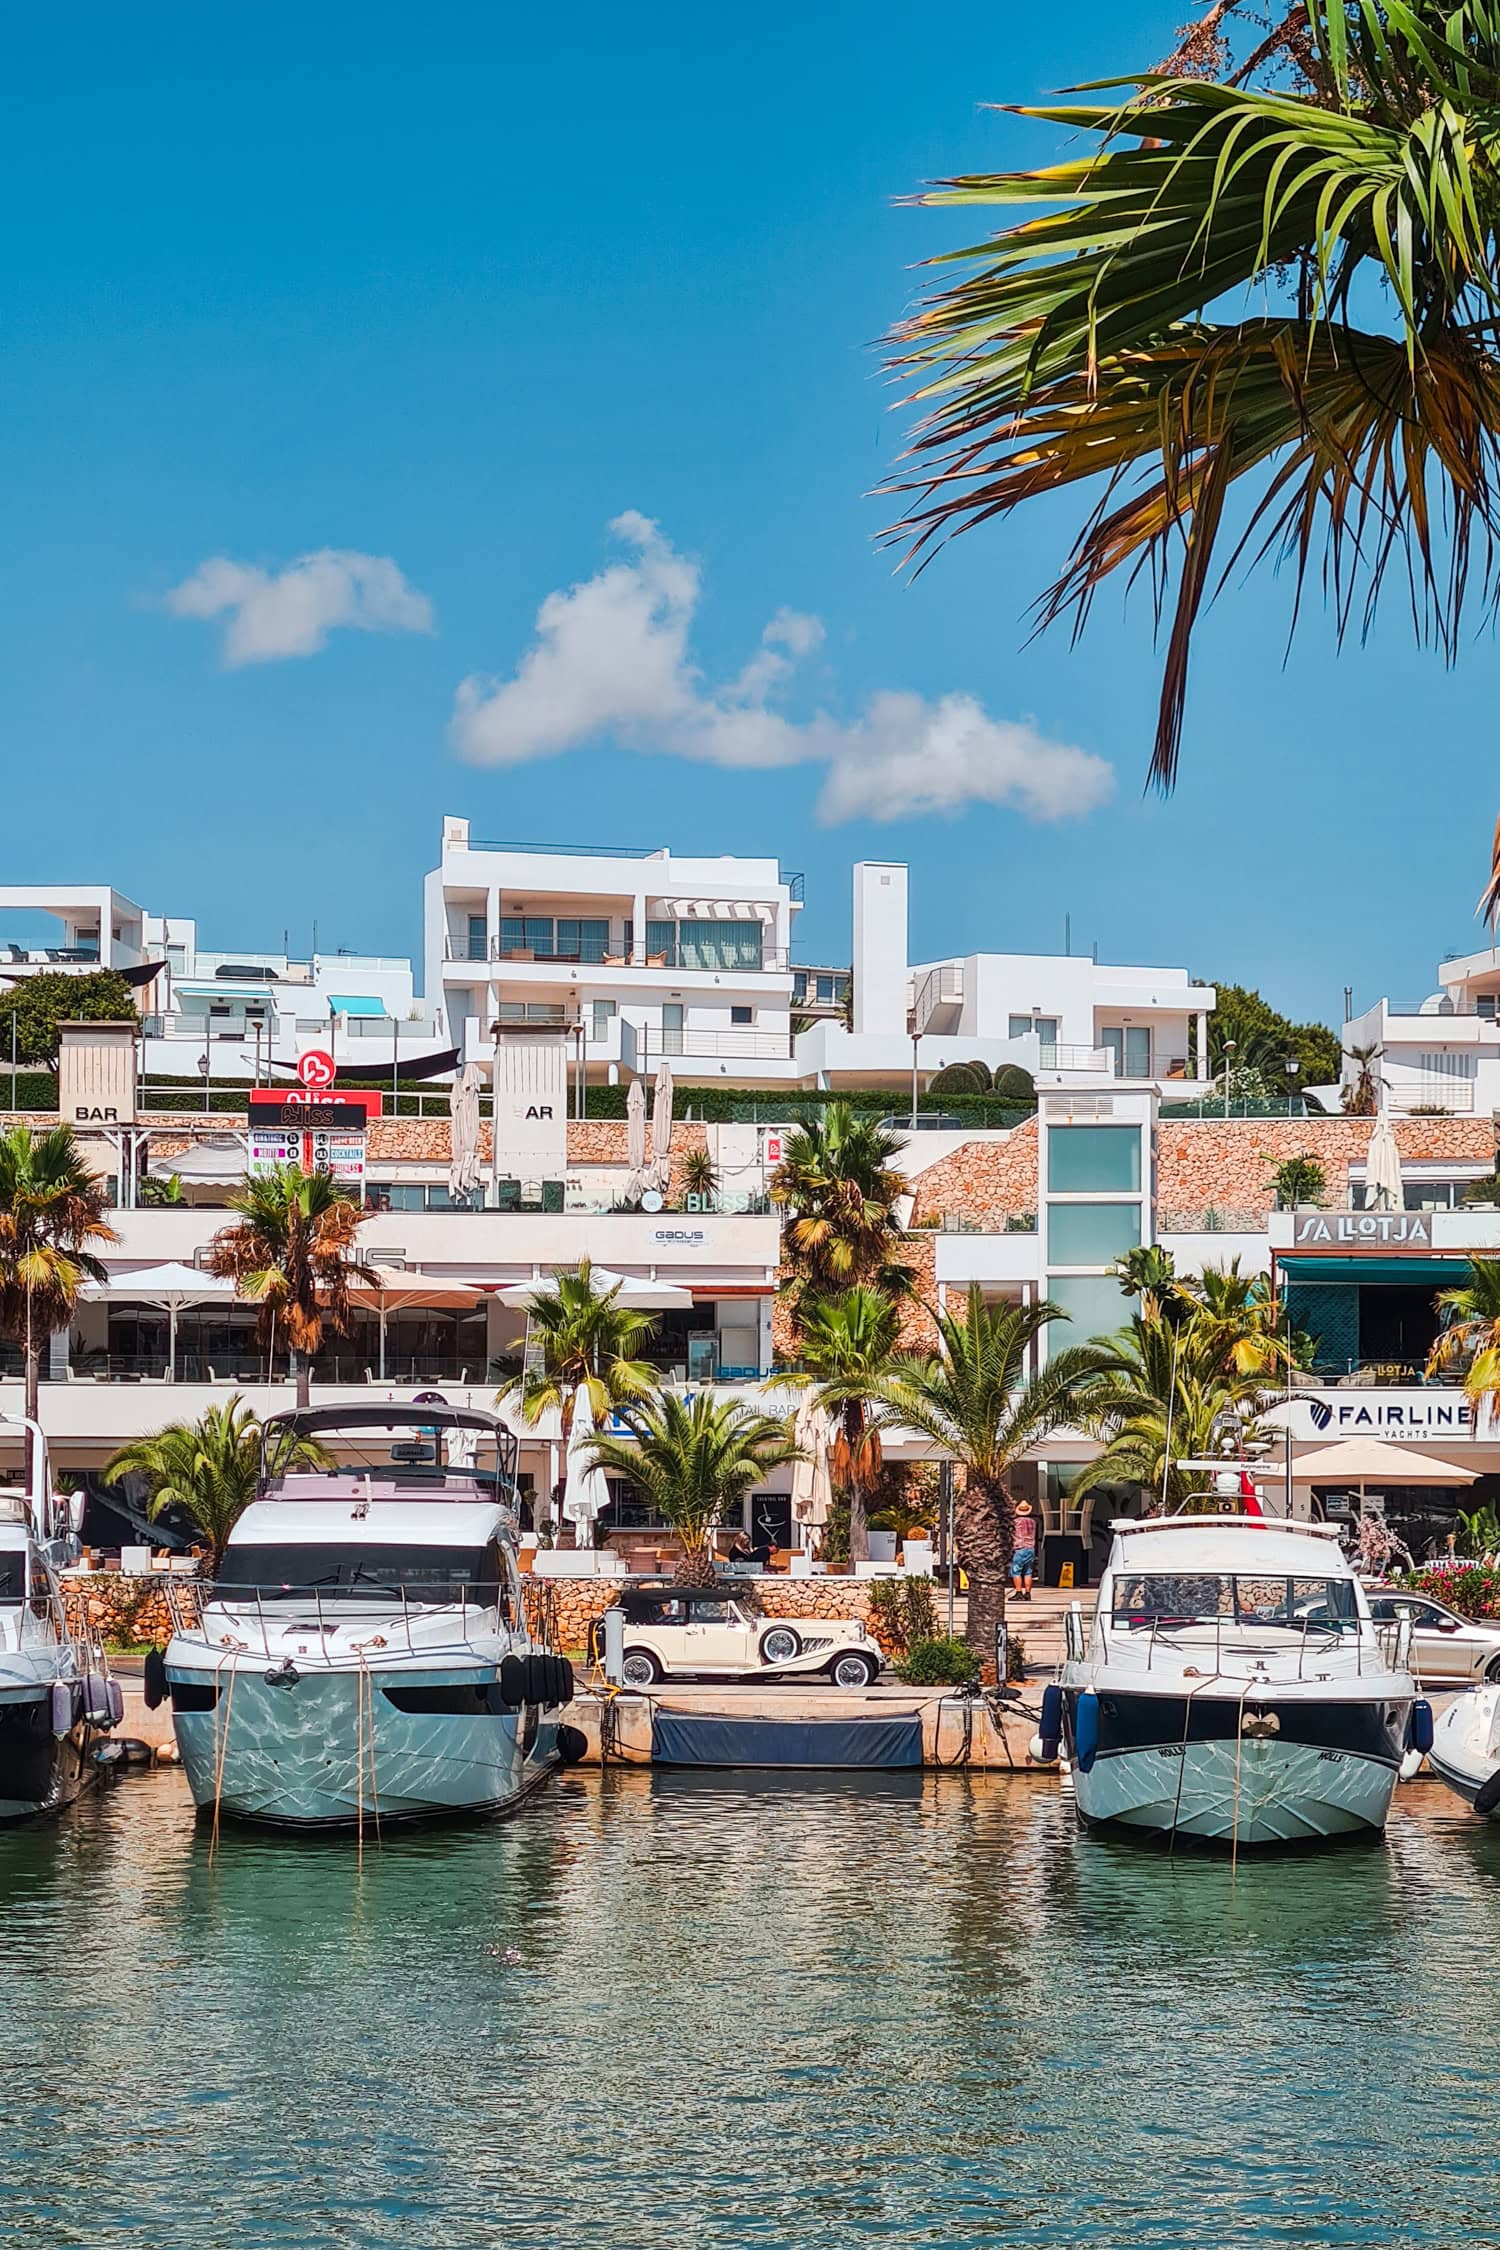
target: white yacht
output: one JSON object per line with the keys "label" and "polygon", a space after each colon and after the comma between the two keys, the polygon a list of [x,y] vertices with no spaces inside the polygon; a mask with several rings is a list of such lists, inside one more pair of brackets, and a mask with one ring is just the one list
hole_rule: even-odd
{"label": "white yacht", "polygon": [[[442,1405],[385,1404],[299,1411],[266,1424],[259,1493],[233,1530],[217,1582],[201,1589],[198,1619],[179,1622],[164,1657],[177,1743],[197,1805],[242,1818],[298,1828],[372,1827],[385,1822],[509,1810],[558,1762],[559,1709],[572,1697],[571,1667],[534,1645],[526,1629],[515,1557],[514,1438],[493,1415]],[[308,1440],[322,1456],[320,1465],[277,1469],[291,1439]]]}
{"label": "white yacht", "polygon": [[1428,1760],[1434,1773],[1482,1818],[1500,1817],[1500,1685],[1489,1684],[1457,1697],[1436,1721]]}
{"label": "white yacht", "polygon": [[122,1694],[99,1644],[69,1632],[57,1572],[78,1557],[78,1540],[68,1501],[52,1493],[45,1443],[36,1431],[32,1490],[0,1488],[0,1822],[22,1819],[67,1805],[94,1770],[97,1741],[124,1716]]}
{"label": "white yacht", "polygon": [[1414,1773],[1430,1735],[1430,1709],[1418,1702],[1407,1659],[1410,1625],[1378,1626],[1334,1527],[1239,1516],[1181,1515],[1118,1522],[1090,1633],[1077,1603],[1067,1618],[1067,1660],[1044,1708],[1042,1734],[1067,1745],[1078,1812],[1086,1822],[1245,1846],[1299,1842],[1383,1828],[1398,1772]]}

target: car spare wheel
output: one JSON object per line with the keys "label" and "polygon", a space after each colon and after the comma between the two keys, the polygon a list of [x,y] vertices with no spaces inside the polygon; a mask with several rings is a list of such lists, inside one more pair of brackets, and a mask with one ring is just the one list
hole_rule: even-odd
{"label": "car spare wheel", "polygon": [[873,1658],[861,1652],[845,1652],[835,1659],[832,1668],[832,1679],[838,1687],[851,1688],[872,1685],[877,1675],[877,1667]]}
{"label": "car spare wheel", "polygon": [[622,1679],[625,1685],[636,1688],[646,1688],[656,1683],[662,1676],[661,1664],[649,1649],[636,1647],[624,1650],[622,1661]]}
{"label": "car spare wheel", "polygon": [[801,1653],[801,1638],[794,1628],[785,1624],[777,1624],[768,1628],[762,1635],[759,1646],[762,1662],[772,1666],[788,1664]]}

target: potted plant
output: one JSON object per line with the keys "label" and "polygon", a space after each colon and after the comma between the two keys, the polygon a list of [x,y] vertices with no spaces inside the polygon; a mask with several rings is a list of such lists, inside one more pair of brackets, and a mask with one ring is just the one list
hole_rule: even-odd
{"label": "potted plant", "polygon": [[1276,1200],[1276,1207],[1282,1210],[1323,1208],[1327,1188],[1326,1175],[1320,1162],[1312,1155],[1302,1154],[1284,1160],[1274,1167],[1270,1181]]}

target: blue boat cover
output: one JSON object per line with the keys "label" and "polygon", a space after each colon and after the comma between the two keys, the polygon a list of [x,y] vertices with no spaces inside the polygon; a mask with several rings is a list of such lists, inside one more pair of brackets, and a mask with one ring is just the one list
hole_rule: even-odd
{"label": "blue boat cover", "polygon": [[804,1719],[730,1716],[657,1707],[652,1716],[652,1761],[660,1765],[727,1768],[897,1769],[923,1766],[922,1720],[916,1711],[883,1713],[878,1716]]}

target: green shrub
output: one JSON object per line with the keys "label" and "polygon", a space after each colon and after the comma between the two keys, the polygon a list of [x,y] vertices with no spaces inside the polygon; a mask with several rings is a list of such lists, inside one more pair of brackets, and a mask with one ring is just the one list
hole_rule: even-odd
{"label": "green shrub", "polygon": [[880,1625],[882,1638],[888,1639],[899,1655],[916,1646],[932,1642],[935,1633],[934,1582],[930,1577],[915,1576],[872,1580],[869,1593],[872,1621]]}
{"label": "green shrub", "polygon": [[1500,1572],[1492,1568],[1443,1564],[1403,1575],[1399,1582],[1423,1593],[1466,1617],[1500,1616]]}
{"label": "green shrub", "polygon": [[931,1098],[940,1099],[955,1095],[984,1095],[991,1091],[990,1073],[984,1064],[970,1062],[949,1065],[939,1071],[928,1081],[927,1092]]}
{"label": "green shrub", "polygon": [[1034,1081],[1030,1073],[1018,1064],[1010,1063],[1003,1066],[993,1074],[992,1088],[994,1095],[998,1098],[1030,1103],[1035,1099]]}
{"label": "green shrub", "polygon": [[1009,1632],[1007,1639],[1007,1680],[1012,1683],[1024,1680],[1028,1662],[1025,1641],[1018,1635]]}
{"label": "green shrub", "polygon": [[954,1637],[934,1635],[913,1641],[901,1663],[895,1667],[896,1675],[906,1684],[968,1686],[978,1679],[980,1668],[979,1659],[965,1641]]}

